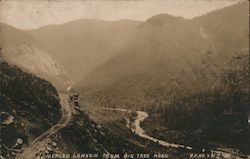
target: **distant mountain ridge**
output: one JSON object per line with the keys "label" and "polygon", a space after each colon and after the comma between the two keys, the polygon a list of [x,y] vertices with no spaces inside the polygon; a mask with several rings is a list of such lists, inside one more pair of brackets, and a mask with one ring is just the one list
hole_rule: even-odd
{"label": "distant mountain ridge", "polygon": [[185,19],[181,17],[177,17],[167,14],[160,14],[156,15],[146,20],[147,23],[154,24],[163,25],[168,23],[172,24],[170,23],[176,23],[182,21],[186,20]]}
{"label": "distant mountain ridge", "polygon": [[224,67],[224,61],[232,55],[245,49],[249,49],[248,39],[248,34],[249,30],[247,22],[248,13],[247,6],[247,2],[243,2],[211,13],[194,19],[188,20],[171,17],[165,14],[153,17],[138,26],[132,39],[122,51],[111,59],[87,75],[75,88],[80,92],[82,100],[87,101],[96,105],[104,105],[126,107],[132,108],[135,106],[139,107],[152,106],[157,103],[168,102],[173,94],[178,93],[182,93],[195,92],[202,89],[212,87],[216,84],[221,75],[221,71]]}
{"label": "distant mountain ridge", "polygon": [[138,21],[128,20],[121,20],[113,22],[109,21],[94,20],[84,19],[74,21],[70,22],[60,25],[54,25],[42,27],[38,29],[27,31],[31,34],[41,43],[54,55],[58,57],[62,62],[67,72],[71,75],[76,79],[79,80],[85,76],[89,72],[109,59],[125,47],[127,43],[133,35],[136,27],[139,23]]}
{"label": "distant mountain ridge", "polygon": [[[170,62],[175,61],[176,68],[190,73],[190,68],[195,66],[187,66],[195,61],[206,58],[203,54],[211,53],[216,56],[212,56],[215,65],[219,64],[223,58],[233,54],[237,50],[248,49],[248,28],[246,27],[249,19],[243,18],[247,13],[247,2],[243,2],[238,4],[216,11],[207,14],[190,20],[165,14],[156,15],[143,22],[131,20],[107,21],[84,19],[77,20],[59,25],[49,25],[37,29],[25,31],[16,29],[2,24],[1,28],[3,36],[0,41],[3,46],[2,51],[7,59],[13,63],[23,66],[29,70],[41,75],[41,76],[57,82],[63,80],[70,81],[69,77],[77,82],[83,78],[89,79],[97,75],[100,69],[117,62],[117,67],[122,69],[117,72],[123,72],[121,76],[126,76],[126,72],[129,74],[147,70],[147,71],[154,67],[161,69],[165,62]],[[111,78],[117,75],[108,69],[104,72]],[[243,24],[238,26],[238,31],[234,30],[237,24]],[[107,80],[100,76],[96,79]],[[129,66],[122,66],[124,62]]]}

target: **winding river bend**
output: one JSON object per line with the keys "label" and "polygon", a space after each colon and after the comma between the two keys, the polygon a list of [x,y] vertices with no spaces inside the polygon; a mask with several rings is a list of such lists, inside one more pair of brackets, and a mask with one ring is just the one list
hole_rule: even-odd
{"label": "winding river bend", "polygon": [[131,128],[135,134],[139,135],[141,137],[152,141],[158,143],[158,144],[166,147],[183,148],[191,150],[192,148],[193,147],[178,144],[172,143],[167,142],[150,136],[146,134],[142,127],[141,128],[140,123],[144,121],[149,115],[146,112],[142,111],[136,111],[137,115],[137,116],[134,122],[135,127],[133,128]]}
{"label": "winding river bend", "polygon": [[[173,143],[172,143],[155,138],[146,134],[144,129],[141,126],[141,122],[142,122],[149,116],[148,113],[147,113],[143,111],[136,111],[137,116],[136,117],[134,121],[133,120],[134,127],[131,127],[130,124],[131,120],[127,120],[127,128],[131,129],[134,133],[141,137],[152,141],[159,144],[160,145],[166,147],[179,148],[183,148],[188,150],[192,150],[193,148],[189,146]],[[219,149],[219,148],[211,151],[212,153],[216,155],[216,159],[233,159],[231,158],[238,159],[243,159],[250,158],[246,156],[238,153],[229,151],[226,149]],[[132,112],[131,110],[116,108],[101,108],[105,110],[118,111],[131,113]]]}

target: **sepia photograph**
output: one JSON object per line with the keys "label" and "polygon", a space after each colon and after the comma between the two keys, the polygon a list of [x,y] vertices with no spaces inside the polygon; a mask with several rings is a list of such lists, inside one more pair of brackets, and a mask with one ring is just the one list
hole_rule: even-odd
{"label": "sepia photograph", "polygon": [[0,140],[1,146],[0,159],[250,159],[250,97],[249,14],[249,0],[0,0],[0,116],[1,120],[0,133]]}

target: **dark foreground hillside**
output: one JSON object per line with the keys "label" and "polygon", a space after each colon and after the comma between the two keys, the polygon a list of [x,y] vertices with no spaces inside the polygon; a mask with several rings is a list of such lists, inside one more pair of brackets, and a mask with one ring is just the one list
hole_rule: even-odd
{"label": "dark foreground hillside", "polygon": [[59,120],[61,116],[60,113],[59,98],[56,90],[49,82],[30,74],[23,72],[22,70],[3,61],[2,60],[0,64],[1,68],[1,88],[0,86],[1,98],[0,102],[1,110],[1,153],[2,157],[7,158],[12,158],[19,152],[21,148],[43,132],[48,129]]}

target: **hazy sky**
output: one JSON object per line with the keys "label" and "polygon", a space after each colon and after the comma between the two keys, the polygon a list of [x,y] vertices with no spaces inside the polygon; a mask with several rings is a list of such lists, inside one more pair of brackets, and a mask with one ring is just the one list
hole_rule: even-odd
{"label": "hazy sky", "polygon": [[2,0],[0,3],[0,21],[14,26],[18,28],[24,29],[28,29],[37,28],[45,25],[52,24],[59,24],[78,19],[83,18],[108,20],[131,19],[143,21],[152,16],[161,13],[166,13],[177,16],[181,16],[185,18],[191,18],[208,12],[217,9],[222,8],[226,6],[231,5],[237,2],[237,0]]}

